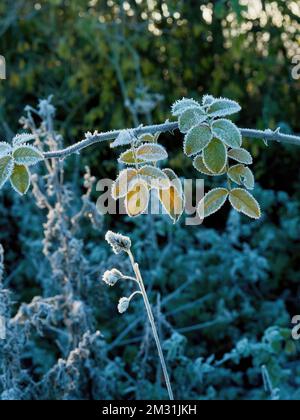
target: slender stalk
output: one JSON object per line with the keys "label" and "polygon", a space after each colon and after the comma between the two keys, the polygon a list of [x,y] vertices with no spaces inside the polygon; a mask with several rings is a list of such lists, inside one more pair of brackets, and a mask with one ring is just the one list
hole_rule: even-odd
{"label": "slender stalk", "polygon": [[[44,159],[56,158],[60,158],[62,159],[75,153],[79,152],[85,148],[97,143],[115,140],[123,130],[116,130],[102,133],[96,133],[87,137],[84,139],[62,150],[52,151],[44,153]],[[247,138],[262,139],[268,141],[274,141],[288,144],[292,144],[300,146],[300,136],[284,134],[277,130],[273,131],[269,129],[263,130],[259,130],[240,128],[242,136]],[[149,133],[154,134],[158,132],[164,132],[173,131],[178,128],[178,122],[167,122],[165,123],[156,125],[142,126],[133,129],[133,134],[138,136],[139,135]]]}
{"label": "slender stalk", "polygon": [[154,338],[157,348],[162,368],[167,388],[170,400],[174,400],[173,392],[172,389],[166,364],[161,345],[154,318],[150,303],[145,289],[143,280],[140,271],[138,264],[134,260],[132,252],[128,250],[128,253],[131,263],[133,269],[141,291],[146,309],[148,317],[152,330]]}

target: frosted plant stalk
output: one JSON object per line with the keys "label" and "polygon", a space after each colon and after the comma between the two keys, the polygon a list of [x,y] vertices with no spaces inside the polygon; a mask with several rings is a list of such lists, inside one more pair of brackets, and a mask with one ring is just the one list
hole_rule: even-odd
{"label": "frosted plant stalk", "polygon": [[162,368],[167,388],[170,400],[174,400],[173,392],[172,389],[166,364],[161,345],[154,318],[150,303],[147,294],[139,267],[138,263],[135,262],[132,252],[129,249],[128,253],[131,263],[133,269],[141,292],[142,294],[149,321],[151,325],[152,331],[157,348]]}

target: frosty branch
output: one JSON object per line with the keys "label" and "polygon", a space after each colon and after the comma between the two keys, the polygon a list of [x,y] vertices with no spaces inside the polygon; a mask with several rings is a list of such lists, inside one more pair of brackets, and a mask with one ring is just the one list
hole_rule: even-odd
{"label": "frosty branch", "polygon": [[[128,168],[119,172],[110,193],[115,200],[124,199],[127,213],[131,217],[139,216],[148,210],[151,193],[155,190],[162,205],[174,223],[181,217],[185,206],[185,197],[180,180],[171,168],[161,168],[161,162],[168,159],[167,149],[158,143],[159,135],[164,132],[172,132],[177,129],[184,135],[183,150],[185,155],[192,158],[194,169],[207,176],[226,176],[224,185],[208,192],[198,204],[197,212],[201,219],[215,213],[228,201],[234,209],[254,219],[261,218],[260,206],[248,190],[254,190],[255,182],[254,175],[249,166],[254,162],[248,150],[242,147],[243,137],[300,145],[300,137],[281,133],[280,129],[264,131],[238,128],[228,117],[239,112],[241,108],[237,102],[226,98],[217,98],[206,94],[201,101],[184,98],[174,103],[171,110],[172,115],[178,121],[155,125],[141,126],[131,129],[118,130],[102,133],[87,133],[83,140],[64,149],[44,151],[28,142],[37,140],[36,132],[19,134],[13,138],[12,144],[4,142],[0,143],[0,189],[9,179],[13,188],[22,195],[28,191],[30,184],[30,174],[29,167],[44,160],[47,165],[48,159],[61,160],[94,144],[106,141],[112,141],[110,147],[126,147],[117,160]],[[54,114],[55,110],[48,100],[37,115],[42,116],[46,113]]]}
{"label": "frosty branch", "polygon": [[[89,135],[84,139],[64,149],[55,151],[46,152],[44,154],[45,159],[56,158],[65,158],[86,148],[97,143],[114,140],[125,130],[115,130],[111,131]],[[263,130],[240,128],[240,131],[243,136],[250,139],[262,139],[266,141],[273,141],[285,144],[291,144],[300,146],[300,136],[284,134],[278,129],[273,131],[269,129]],[[178,122],[170,122],[168,121],[161,124],[137,127],[131,130],[134,135],[137,136],[148,133],[152,134],[170,132],[172,132],[178,128]]]}

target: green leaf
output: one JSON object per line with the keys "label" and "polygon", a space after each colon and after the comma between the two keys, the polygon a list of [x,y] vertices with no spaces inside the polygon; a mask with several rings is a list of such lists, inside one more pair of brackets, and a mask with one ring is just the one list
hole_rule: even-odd
{"label": "green leaf", "polygon": [[110,145],[111,148],[116,148],[116,147],[128,145],[133,143],[135,139],[135,137],[132,132],[132,130],[128,130],[124,129],[126,130],[121,130],[118,136],[117,137]]}
{"label": "green leaf", "polygon": [[147,183],[149,187],[155,188],[159,188],[164,189],[169,187],[170,186],[170,182],[168,176],[160,169],[156,167],[148,165],[144,165],[138,172],[141,178]]}
{"label": "green leaf", "polygon": [[189,130],[185,137],[184,146],[184,153],[188,156],[192,156],[202,151],[206,147],[213,137],[209,126],[205,125],[199,125]]}
{"label": "green leaf", "polygon": [[251,170],[247,167],[246,167],[242,164],[238,164],[229,168],[228,172],[227,173],[230,179],[239,185],[243,185],[248,189],[253,189],[255,184],[254,176]]}
{"label": "green leaf", "polygon": [[44,160],[43,154],[35,147],[30,145],[22,145],[14,148],[13,155],[16,164],[29,166],[34,165],[43,160]]}
{"label": "green leaf", "polygon": [[203,152],[203,161],[208,170],[214,173],[218,174],[222,172],[227,162],[227,150],[223,142],[217,139],[213,139],[205,148]]}
{"label": "green leaf", "polygon": [[188,99],[184,98],[181,100],[179,100],[174,103],[171,111],[173,116],[178,116],[182,114],[183,112],[189,108],[197,106],[200,108],[200,104],[196,101],[192,99]]}
{"label": "green leaf", "polygon": [[142,161],[154,162],[165,159],[169,156],[168,155],[164,147],[158,144],[141,144],[136,151],[137,158],[142,159],[144,160]]}
{"label": "green leaf", "polygon": [[0,142],[0,158],[6,156],[11,153],[12,149],[11,145],[8,143],[4,142]]}
{"label": "green leaf", "polygon": [[208,112],[211,117],[221,117],[233,114],[239,112],[241,109],[240,105],[236,102],[228,99],[219,98],[221,99],[215,99],[214,101],[209,108]]}
{"label": "green leaf", "polygon": [[182,133],[186,133],[193,127],[203,122],[207,119],[207,115],[205,113],[201,108],[197,107],[192,107],[194,108],[190,108],[182,113],[179,119],[179,128]]}
{"label": "green leaf", "polygon": [[13,172],[10,178],[10,180],[11,184],[15,191],[22,195],[26,194],[29,188],[30,184],[30,176],[29,171],[26,166],[22,165],[15,165]]}
{"label": "green leaf", "polygon": [[242,142],[242,137],[240,131],[236,125],[234,124],[229,120],[223,119],[219,119],[221,120],[217,120],[212,123],[212,129],[213,135],[217,138],[221,140],[227,145],[233,148],[237,148],[241,146]]}
{"label": "green leaf", "polygon": [[206,194],[199,203],[197,209],[198,214],[200,218],[202,218],[207,217],[216,212],[223,206],[228,196],[229,191],[227,189],[223,188],[215,188]]}
{"label": "green leaf", "polygon": [[144,160],[140,159],[138,159],[136,155],[133,151],[132,149],[128,149],[119,156],[118,161],[118,162],[123,163],[129,165],[133,165],[141,163],[144,163]]}
{"label": "green leaf", "polygon": [[261,216],[261,212],[260,207],[258,203],[255,199],[249,192],[241,188],[237,188],[230,191],[229,196],[229,200],[233,208],[238,211],[250,217],[250,218],[259,219]]}
{"label": "green leaf", "polygon": [[21,145],[28,142],[29,141],[31,141],[35,139],[35,135],[28,133],[20,133],[15,136],[12,141],[13,145],[14,146]]}
{"label": "green leaf", "polygon": [[221,173],[214,173],[207,168],[204,163],[203,158],[201,155],[197,155],[199,156],[196,156],[193,162],[193,167],[194,165],[195,169],[202,173],[206,175],[213,176],[222,175],[226,172],[225,171],[224,169]]}
{"label": "green leaf", "polygon": [[0,187],[1,189],[11,175],[13,171],[14,166],[14,162],[12,157],[10,156],[7,156],[0,158]]}
{"label": "green leaf", "polygon": [[237,161],[244,164],[251,165],[253,162],[252,156],[251,155],[246,149],[242,148],[232,148],[228,153],[228,157]]}

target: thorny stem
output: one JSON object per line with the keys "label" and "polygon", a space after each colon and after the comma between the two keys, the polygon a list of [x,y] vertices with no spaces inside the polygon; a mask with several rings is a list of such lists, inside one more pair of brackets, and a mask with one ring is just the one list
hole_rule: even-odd
{"label": "thorny stem", "polygon": [[[62,159],[80,151],[85,148],[91,145],[102,142],[115,140],[123,130],[116,130],[107,132],[94,134],[87,137],[81,141],[61,150],[46,152],[44,154],[44,159],[57,158]],[[246,129],[240,128],[241,135],[247,138],[260,139],[267,141],[275,141],[287,144],[292,144],[300,146],[300,136],[284,134],[277,130],[273,131],[269,129],[262,131],[263,130]],[[133,129],[133,134],[137,136],[143,134],[149,133],[150,134],[154,134],[158,132],[171,132],[179,128],[177,122],[167,122],[157,125],[141,126]]]}
{"label": "thorny stem", "polygon": [[154,338],[157,348],[162,368],[167,388],[170,400],[174,400],[173,392],[172,389],[166,364],[161,345],[154,318],[151,307],[140,271],[138,264],[134,260],[133,253],[129,250],[128,253],[131,263],[133,269],[141,291],[146,309],[149,320],[152,330]]}

